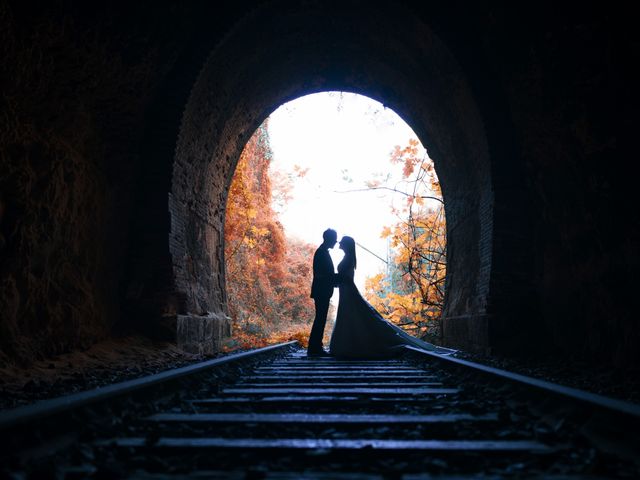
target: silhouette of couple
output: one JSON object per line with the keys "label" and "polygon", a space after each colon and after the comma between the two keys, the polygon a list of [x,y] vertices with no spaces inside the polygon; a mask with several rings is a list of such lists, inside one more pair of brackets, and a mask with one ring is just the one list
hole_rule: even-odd
{"label": "silhouette of couple", "polygon": [[[338,247],[344,251],[344,257],[338,265],[336,275],[329,250],[337,244],[337,231],[328,228],[323,234],[323,242],[315,252],[313,260],[313,280],[311,290],[311,296],[315,303],[315,317],[309,339],[307,354],[311,356],[333,356],[343,358],[386,358],[401,352],[400,346],[408,345],[427,350],[448,353],[453,351],[433,345],[411,336],[395,325],[385,319],[363,298],[354,283],[354,274],[357,262],[356,257],[355,241],[352,237],[343,236]],[[339,287],[339,302],[336,320],[330,343],[330,352],[324,351],[322,341],[330,301],[335,287]]]}

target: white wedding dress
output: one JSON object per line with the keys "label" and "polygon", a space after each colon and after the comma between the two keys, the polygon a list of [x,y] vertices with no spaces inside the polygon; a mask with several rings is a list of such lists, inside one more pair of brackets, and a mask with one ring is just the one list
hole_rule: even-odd
{"label": "white wedding dress", "polygon": [[450,354],[456,351],[437,346],[423,341],[410,335],[381,316],[361,295],[354,283],[354,265],[347,265],[344,258],[338,266],[338,273],[341,277],[341,282],[339,286],[339,302],[336,320],[330,343],[330,352],[333,356],[345,358],[371,359],[376,358],[389,358],[402,352],[401,345],[408,345],[425,350],[443,354]]}

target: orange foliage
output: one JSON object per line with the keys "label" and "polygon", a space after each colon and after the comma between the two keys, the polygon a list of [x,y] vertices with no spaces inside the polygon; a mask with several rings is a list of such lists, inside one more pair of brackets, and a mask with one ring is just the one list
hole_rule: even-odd
{"label": "orange foliage", "polygon": [[[284,175],[278,173],[274,189],[269,171],[271,155],[266,121],[252,136],[241,155],[230,188],[227,203],[225,226],[225,255],[228,305],[233,324],[233,336],[225,348],[254,348],[291,339],[306,342],[314,314],[313,300],[308,297],[311,283],[311,264],[314,247],[286,237],[272,205],[276,189],[276,201],[287,201],[289,188]],[[295,172],[298,177],[305,172]]]}
{"label": "orange foliage", "polygon": [[[398,222],[391,226],[384,227],[381,236],[389,239],[394,252],[387,272],[367,279],[365,286],[365,296],[374,307],[389,319],[415,336],[428,337],[430,341],[437,341],[440,335],[440,320],[444,298],[444,286],[446,270],[446,226],[440,186],[431,160],[426,155],[419,157],[419,141],[411,139],[405,149],[396,146],[391,156],[391,163],[402,165],[403,176],[409,188],[404,192],[398,192],[406,196],[406,201],[400,209],[392,209],[399,217]],[[436,207],[426,205],[426,199],[431,199]]]}

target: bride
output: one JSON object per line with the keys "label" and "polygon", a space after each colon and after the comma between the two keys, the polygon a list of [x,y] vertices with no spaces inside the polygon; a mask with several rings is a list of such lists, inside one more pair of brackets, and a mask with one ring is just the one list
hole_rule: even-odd
{"label": "bride", "polygon": [[337,316],[330,343],[330,352],[333,356],[351,358],[383,358],[392,356],[401,352],[400,346],[407,345],[439,353],[453,353],[453,350],[442,348],[423,341],[408,334],[398,327],[382,317],[361,295],[354,283],[354,273],[356,266],[355,240],[348,236],[343,236],[338,247],[346,253],[337,268],[339,281],[339,302]]}

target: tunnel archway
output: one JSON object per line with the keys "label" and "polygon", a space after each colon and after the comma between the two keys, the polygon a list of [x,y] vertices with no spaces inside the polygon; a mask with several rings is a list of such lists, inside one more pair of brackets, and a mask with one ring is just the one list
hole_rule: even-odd
{"label": "tunnel archway", "polygon": [[329,16],[325,8],[285,8],[268,23],[259,9],[243,19],[210,54],[192,90],[184,113],[176,150],[169,204],[171,219],[170,247],[176,294],[182,301],[180,309],[183,322],[223,318],[226,311],[223,235],[226,194],[238,158],[249,136],[266,117],[282,103],[307,94],[329,90],[342,90],[366,95],[390,107],[410,124],[433,158],[441,180],[447,209],[449,265],[444,330],[445,342],[482,350],[489,345],[487,311],[493,250],[492,228],[493,210],[492,168],[482,118],[468,82],[452,54],[428,27],[396,5],[362,11],[354,6],[341,9],[339,16]]}
{"label": "tunnel archway", "polygon": [[[469,218],[471,234],[451,237],[460,269],[452,281],[447,333],[454,343],[516,354],[527,347],[543,354],[576,355],[615,363],[638,362],[638,332],[633,302],[638,268],[638,218],[633,185],[635,176],[626,159],[633,157],[635,79],[627,67],[636,50],[625,16],[614,10],[504,6],[480,3],[464,6],[448,2],[386,2],[253,0],[237,2],[158,2],[154,7],[57,5],[44,9],[7,8],[1,20],[7,35],[4,59],[24,73],[7,78],[7,112],[2,147],[0,243],[3,283],[0,356],[26,360],[86,346],[117,332],[165,333],[175,339],[176,316],[197,317],[213,308],[224,312],[224,298],[213,301],[207,284],[193,271],[211,269],[217,260],[202,262],[193,248],[195,216],[214,230],[225,198],[219,198],[210,215],[195,199],[203,190],[200,177],[216,151],[233,163],[232,141],[221,132],[200,141],[206,148],[186,144],[199,133],[188,126],[216,108],[217,128],[238,136],[279,98],[332,87],[365,92],[390,104],[410,122],[437,160],[441,177],[449,167],[448,200],[458,194],[459,219]],[[481,167],[450,151],[470,150],[471,158],[488,157]],[[182,125],[179,168],[173,176],[177,139]],[[256,104],[255,84],[266,93]],[[215,92],[208,96],[195,93],[204,86]],[[190,300],[203,296],[200,310]],[[195,106],[197,97],[211,102]],[[449,200],[448,216],[456,216]]]}

